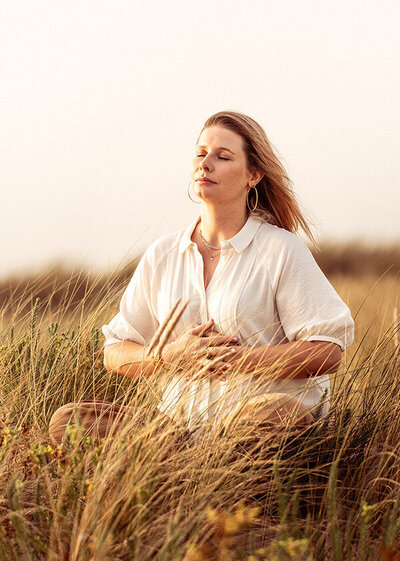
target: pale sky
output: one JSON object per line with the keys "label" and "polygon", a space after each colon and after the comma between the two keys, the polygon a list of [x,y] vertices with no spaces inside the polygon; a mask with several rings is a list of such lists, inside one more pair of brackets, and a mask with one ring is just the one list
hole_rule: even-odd
{"label": "pale sky", "polygon": [[109,269],[134,257],[158,236],[186,227],[197,215],[198,209],[186,195],[194,144],[207,116],[224,109],[246,113],[260,122],[287,169],[299,199],[313,221],[317,240],[358,238],[369,243],[400,240],[400,6],[397,0],[251,0],[153,1],[22,0],[2,3],[0,10],[0,182],[1,186],[0,227],[2,262],[1,276],[39,268],[58,259],[81,266]]}

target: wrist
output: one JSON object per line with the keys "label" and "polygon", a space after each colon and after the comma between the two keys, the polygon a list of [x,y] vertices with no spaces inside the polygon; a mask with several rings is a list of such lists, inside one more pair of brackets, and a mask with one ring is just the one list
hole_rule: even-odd
{"label": "wrist", "polygon": [[260,376],[259,375],[260,367],[262,370],[265,354],[264,348],[255,346],[246,345],[242,345],[238,348],[240,349],[237,356],[233,358],[237,363],[242,370],[252,376],[253,376],[257,373],[256,377]]}
{"label": "wrist", "polygon": [[243,361],[244,365],[249,366],[253,365],[254,359],[257,359],[256,355],[254,352],[254,348],[248,345],[240,345],[238,349],[237,360],[239,360]]}
{"label": "wrist", "polygon": [[142,361],[142,367],[149,368],[156,371],[160,369],[164,368],[164,360],[162,354],[155,349],[150,352],[146,349],[144,349]]}

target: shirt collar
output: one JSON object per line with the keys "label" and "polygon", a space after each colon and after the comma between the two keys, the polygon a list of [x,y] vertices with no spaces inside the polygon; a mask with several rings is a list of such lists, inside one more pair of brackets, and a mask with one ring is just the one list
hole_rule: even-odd
{"label": "shirt collar", "polygon": [[197,224],[201,217],[199,216],[185,229],[181,238],[179,246],[179,253],[183,253],[190,245],[194,245],[194,243],[191,239],[191,236]]}
{"label": "shirt collar", "polygon": [[[262,220],[251,215],[249,215],[248,219],[240,231],[236,235],[222,243],[222,247],[229,244],[239,253],[240,253],[250,244],[259,228],[261,225]],[[197,224],[201,217],[199,215],[184,231],[179,246],[179,252],[182,253],[191,245],[195,243],[191,240],[191,236]]]}

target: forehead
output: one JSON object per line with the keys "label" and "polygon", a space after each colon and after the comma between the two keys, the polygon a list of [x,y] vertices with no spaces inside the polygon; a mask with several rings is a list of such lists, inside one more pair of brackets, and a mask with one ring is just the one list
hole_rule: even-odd
{"label": "forehead", "polygon": [[236,153],[243,151],[243,140],[240,135],[226,128],[219,126],[210,126],[203,130],[199,137],[197,144],[206,146],[211,148],[224,147],[228,148]]}

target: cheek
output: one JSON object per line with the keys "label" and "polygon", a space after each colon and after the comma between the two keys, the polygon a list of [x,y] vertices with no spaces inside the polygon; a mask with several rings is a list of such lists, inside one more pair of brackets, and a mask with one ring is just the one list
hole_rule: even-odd
{"label": "cheek", "polygon": [[242,166],[231,166],[227,171],[226,175],[230,180],[235,182],[238,183],[244,183],[246,180],[246,176]]}

